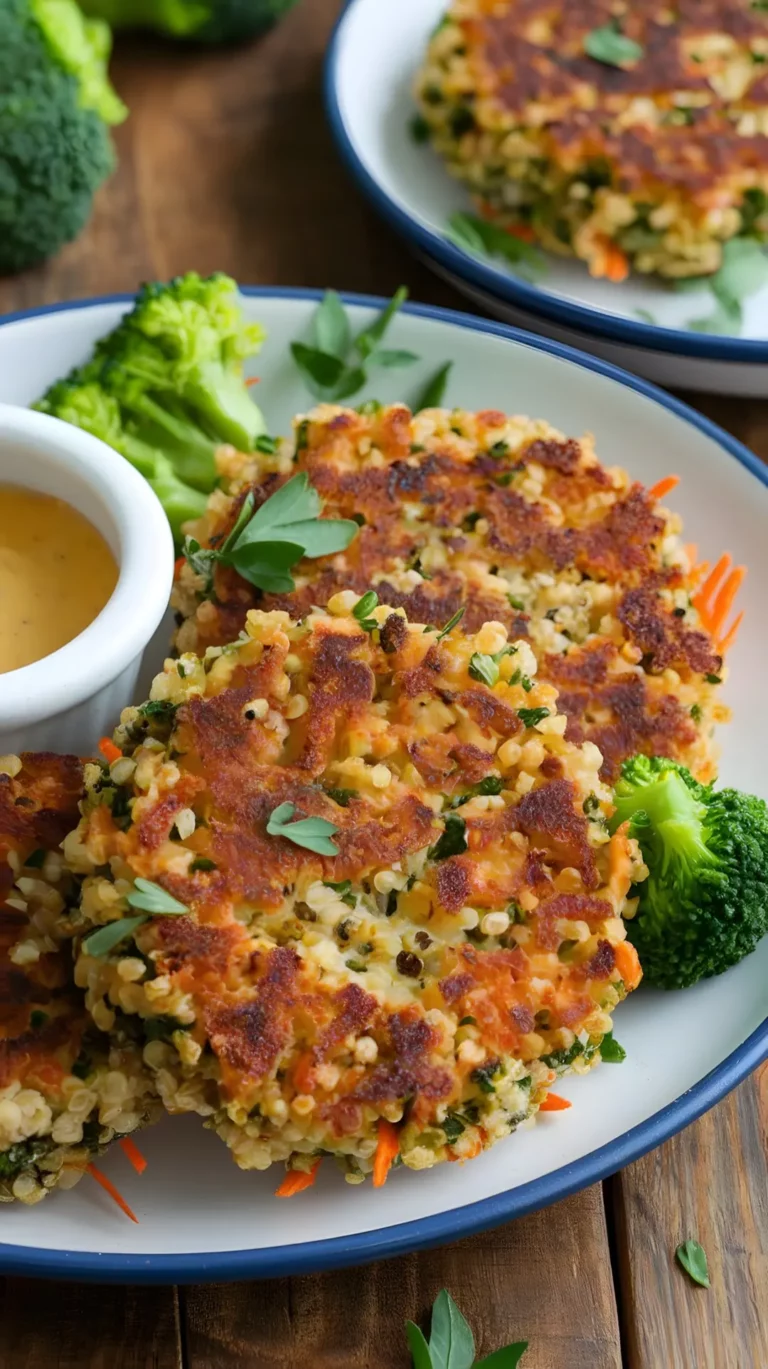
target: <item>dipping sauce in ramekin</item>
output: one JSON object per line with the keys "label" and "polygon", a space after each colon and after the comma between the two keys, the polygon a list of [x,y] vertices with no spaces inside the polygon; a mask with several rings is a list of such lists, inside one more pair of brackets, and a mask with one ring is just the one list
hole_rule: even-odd
{"label": "dipping sauce in ramekin", "polygon": [[104,537],[85,516],[62,499],[19,486],[0,484],[0,675],[42,659],[78,636],[99,614],[112,595],[118,579],[118,565]]}

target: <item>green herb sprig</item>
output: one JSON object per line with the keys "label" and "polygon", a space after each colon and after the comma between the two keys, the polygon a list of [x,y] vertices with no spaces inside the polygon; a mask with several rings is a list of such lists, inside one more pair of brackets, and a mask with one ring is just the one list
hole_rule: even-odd
{"label": "green herb sprig", "polygon": [[139,915],[114,921],[106,924],[88,936],[83,943],[83,949],[91,956],[100,957],[105,955],[130,936],[153,916],[179,916],[189,913],[188,907],[176,899],[161,886],[153,882],[136,877],[134,889],[127,895],[126,901],[130,907],[141,910]]}
{"label": "green herb sprig", "polygon": [[584,38],[584,51],[595,60],[607,65],[622,67],[634,64],[643,58],[644,50],[642,46],[622,33],[617,23],[610,23],[590,31]]}
{"label": "green herb sprig", "polygon": [[443,364],[429,380],[413,405],[413,412],[417,413],[422,410],[442,407],[453,363],[449,361]]}
{"label": "green herb sprig", "polygon": [[357,620],[364,631],[369,633],[377,629],[379,625],[376,619],[370,616],[378,604],[378,594],[372,590],[365,593],[357,602],[352,610],[353,617]]}
{"label": "green herb sprig", "polygon": [[533,728],[546,717],[550,716],[550,709],[544,706],[539,707],[521,708],[517,710],[518,716],[526,728]]}
{"label": "green herb sprig", "polygon": [[498,652],[491,654],[474,652],[471,656],[468,668],[470,676],[492,687],[498,682],[500,675],[500,662],[505,655],[516,654],[517,648],[513,646],[506,646]]}
{"label": "green herb sprig", "polygon": [[613,1032],[609,1031],[602,1039],[599,1049],[601,1058],[604,1062],[613,1063],[621,1063],[626,1059],[627,1051],[614,1039]]}
{"label": "green herb sprig", "polygon": [[310,392],[320,399],[331,402],[340,402],[357,393],[367,382],[369,369],[406,367],[420,360],[416,354],[404,349],[385,349],[380,345],[393,318],[407,298],[407,289],[401,286],[373,323],[354,337],[343,303],[335,290],[326,291],[312,321],[312,346],[295,340],[290,346],[293,358]]}
{"label": "green herb sprig", "polygon": [[340,830],[334,824],[324,818],[314,817],[293,820],[296,809],[294,803],[286,802],[281,804],[271,813],[267,825],[267,831],[269,835],[282,837],[319,855],[334,856],[338,855],[338,846],[330,839]]}
{"label": "green herb sprig", "polygon": [[707,1257],[703,1248],[695,1239],[690,1239],[677,1246],[676,1257],[679,1263],[688,1274],[694,1282],[705,1288],[710,1287]]}
{"label": "green herb sprig", "polygon": [[466,822],[457,814],[449,811],[444,820],[444,829],[437,841],[428,851],[428,858],[434,861],[439,861],[464,852],[468,849],[466,834]]}
{"label": "green herb sprig", "polygon": [[537,248],[494,224],[489,223],[476,216],[462,212],[453,214],[448,221],[446,236],[455,246],[474,255],[500,258],[516,268],[516,272],[525,279],[535,280],[546,273],[546,258]]}
{"label": "green herb sprig", "polygon": [[433,1305],[430,1338],[428,1343],[420,1328],[412,1321],[406,1321],[406,1334],[415,1369],[516,1369],[528,1347],[528,1342],[517,1342],[496,1351],[479,1361],[475,1361],[475,1345],[472,1331],[450,1294],[444,1289],[438,1295]]}
{"label": "green herb sprig", "polygon": [[715,309],[711,314],[691,321],[687,326],[695,332],[739,335],[743,324],[743,302],[768,284],[768,255],[757,238],[740,236],[731,239],[723,245],[721,266],[712,276],[687,279],[677,283],[677,290],[694,290],[706,286],[714,297]]}
{"label": "green herb sprig", "polygon": [[266,592],[287,593],[296,587],[290,570],[304,557],[312,559],[345,550],[360,530],[355,520],[320,518],[323,503],[304,471],[281,487],[254,512],[254,498],[252,492],[247,495],[234,526],[220,547],[203,549],[195,539],[187,537],[184,546],[185,557],[194,571],[204,575],[209,586],[215,562],[231,566],[247,581]]}

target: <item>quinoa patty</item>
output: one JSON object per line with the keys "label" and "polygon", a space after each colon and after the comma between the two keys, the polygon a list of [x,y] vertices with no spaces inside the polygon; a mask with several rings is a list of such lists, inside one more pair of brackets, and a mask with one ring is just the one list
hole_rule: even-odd
{"label": "quinoa patty", "polygon": [[259,505],[295,470],[306,471],[331,516],[356,517],[363,527],[345,553],[299,564],[292,595],[264,595],[225,567],[218,566],[210,593],[189,566],[182,567],[172,601],[184,620],[176,637],[179,650],[199,650],[234,639],[252,606],[280,607],[299,617],[343,589],[376,590],[381,601],[404,610],[415,621],[441,624],[465,606],[462,628],[474,632],[487,618],[502,622],[514,636],[528,636],[538,657],[540,677],[558,685],[571,741],[592,740],[603,754],[603,778],[614,779],[623,759],[639,752],[668,755],[687,764],[701,779],[713,778],[711,739],[714,723],[728,716],[717,697],[723,659],[693,602],[699,580],[679,539],[681,521],[621,469],[599,464],[589,435],[577,442],[544,422],[502,413],[430,410],[414,416],[401,404],[366,414],[325,404],[295,423],[295,436],[274,456],[220,455],[223,488],[212,494],[206,518],[193,529],[201,542],[214,545],[230,529],[249,488]]}
{"label": "quinoa patty", "polygon": [[[538,682],[531,646],[492,621],[468,636],[408,622],[403,611],[377,606],[364,626],[352,615],[356,594],[347,590],[298,624],[283,611],[249,612],[241,640],[167,663],[143,708],[126,710],[114,737],[123,754],[109,767],[114,797],[92,791],[80,827],[65,842],[66,859],[83,876],[80,931],[124,918],[136,879],[159,885],[188,909],[128,926],[126,940],[98,956],[80,939],[75,977],[97,1022],[136,1014],[146,1033],[144,1056],[169,1111],[197,1111],[220,1134],[242,1168],[264,1169],[277,1160],[305,1169],[332,1154],[353,1183],[370,1171],[382,1121],[397,1127],[398,1157],[411,1168],[426,1168],[441,1160],[469,1158],[534,1114],[559,1070],[589,1068],[611,1023],[610,1010],[641,977],[622,919],[630,883],[645,874],[635,843],[605,829],[612,796],[599,777],[597,748],[567,743],[552,686]],[[290,837],[290,823],[312,818],[333,835],[330,847]],[[497,661],[499,678],[492,688],[477,675],[479,656]]]}
{"label": "quinoa patty", "polygon": [[66,922],[66,901],[74,893],[58,847],[79,819],[78,803],[83,792],[83,768],[77,757],[27,752],[19,757],[3,757],[0,775],[0,1203],[17,1199],[29,1204],[37,1202],[53,1187],[72,1188],[90,1161],[103,1151],[113,1138],[133,1130],[159,1111],[152,1098],[150,1078],[136,1049],[110,1042],[95,1028],[72,982],[71,946],[61,943],[61,931]]}
{"label": "quinoa patty", "polygon": [[[481,209],[501,225],[534,237],[549,250],[582,258],[594,274],[621,279],[628,267],[672,277],[699,276],[719,269],[723,243],[741,233],[768,239],[768,11],[749,0],[682,0],[672,7],[661,0],[569,0],[554,4],[531,0],[455,0],[431,40],[417,83],[417,99],[433,145],[454,175],[468,184]],[[611,62],[588,55],[606,31],[619,32],[634,45]]]}

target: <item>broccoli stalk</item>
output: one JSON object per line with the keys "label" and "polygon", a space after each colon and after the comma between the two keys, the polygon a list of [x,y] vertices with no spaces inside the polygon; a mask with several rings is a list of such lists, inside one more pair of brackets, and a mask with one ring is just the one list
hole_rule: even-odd
{"label": "broccoli stalk", "polygon": [[147,28],[174,37],[204,43],[226,43],[247,39],[267,29],[294,4],[296,0],[81,0],[83,10],[88,14],[102,19],[115,28]]}
{"label": "broccoli stalk", "polygon": [[647,982],[666,988],[684,988],[703,978],[720,974],[752,951],[768,929],[768,810],[764,801],[732,789],[716,790],[698,783],[686,768],[668,759],[637,756],[625,762],[614,794],[616,807],[612,827],[629,820],[631,835],[638,840],[650,876],[636,888],[639,900],[637,915],[627,922],[628,935],[638,951]]}
{"label": "broccoli stalk", "polygon": [[113,332],[98,343],[92,360],[52,386],[34,407],[88,430],[115,448],[147,478],[163,504],[178,543],[183,522],[200,517],[218,477],[215,453],[225,443],[250,452],[265,426],[261,412],[251,400],[242,374],[242,361],[260,347],[264,330],[243,320],[235,282],[220,274],[203,280],[194,272],[165,284],[151,284],[142,288],[134,307]]}
{"label": "broccoli stalk", "polygon": [[125,107],[110,87],[105,71],[112,37],[104,23],[85,20],[74,0],[0,0],[0,274],[22,270],[49,256],[78,235],[90,216],[94,193],[114,169],[114,154],[107,125],[120,122],[126,115]]}

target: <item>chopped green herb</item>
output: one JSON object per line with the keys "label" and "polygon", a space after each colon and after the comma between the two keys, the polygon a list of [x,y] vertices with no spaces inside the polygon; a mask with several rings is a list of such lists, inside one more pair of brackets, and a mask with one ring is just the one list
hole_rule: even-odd
{"label": "chopped green herb", "polygon": [[285,838],[302,847],[321,855],[334,856],[338,855],[338,847],[331,839],[339,830],[334,824],[322,818],[312,817],[292,821],[295,811],[294,803],[286,802],[278,806],[271,814],[267,824],[267,834]]}
{"label": "chopped green herb", "polygon": [[49,1020],[48,1014],[41,1010],[35,1008],[30,1015],[30,1026],[32,1030],[38,1030],[44,1026]]}
{"label": "chopped green herb", "polygon": [[700,705],[694,702],[690,709],[690,717],[697,723],[701,722],[702,712]]}
{"label": "chopped green herb", "polygon": [[475,1017],[471,1015],[467,1015],[461,1018],[459,1022],[459,1027],[471,1025],[478,1025]]}
{"label": "chopped green herb", "polygon": [[357,408],[357,412],[363,416],[374,416],[380,412],[383,406],[380,402],[374,399],[370,399],[360,404]]}
{"label": "chopped green herb", "polygon": [[175,704],[168,700],[150,700],[140,706],[138,712],[142,717],[165,721],[172,722],[175,717],[178,705]]}
{"label": "chopped green herb", "polygon": [[[423,410],[442,407],[450,373],[453,363],[448,361],[439,368],[427,383],[412,407],[413,412],[417,413]],[[423,451],[423,446],[417,446],[416,450]],[[413,444],[410,451],[414,451]]]}
{"label": "chopped green herb", "polygon": [[452,110],[448,116],[448,123],[452,134],[455,138],[459,138],[472,131],[475,127],[475,119],[473,114],[467,105],[458,105]]}
{"label": "chopped green herb", "polygon": [[280,444],[280,440],[269,436],[264,433],[255,439],[255,450],[261,453],[270,455],[276,453]]}
{"label": "chopped green herb", "polygon": [[24,867],[31,869],[40,869],[43,865],[46,853],[44,849],[38,848],[27,857],[24,862]]}
{"label": "chopped green herb", "polygon": [[190,1029],[191,1024],[184,1024],[172,1015],[160,1015],[143,1019],[143,1028],[146,1042],[161,1040],[170,1041],[173,1033],[180,1030],[185,1031]]}
{"label": "chopped green herb", "polygon": [[93,1072],[93,1062],[86,1052],[81,1050],[75,1061],[71,1067],[70,1073],[81,1080],[85,1080]]}
{"label": "chopped green herb", "polygon": [[454,813],[448,813],[444,820],[444,830],[435,845],[429,848],[428,855],[429,859],[436,861],[444,860],[454,855],[460,854],[467,850],[468,844],[466,838],[466,825],[463,819]]}
{"label": "chopped green herb", "polygon": [[714,685],[722,683],[722,677],[716,674],[712,673],[705,673],[705,680],[710,684]]}
{"label": "chopped green herb", "polygon": [[134,882],[134,888],[127,896],[126,900],[130,907],[135,908],[152,915],[179,915],[188,913],[188,907],[175,898],[159,884],[137,877]]}
{"label": "chopped green herb", "polygon": [[532,708],[521,708],[517,710],[518,716],[523,723],[525,727],[530,728],[534,727],[545,718],[551,715],[548,707],[541,706]]}
{"label": "chopped green herb", "polygon": [[589,32],[584,38],[584,51],[595,60],[608,65],[620,67],[640,61],[644,55],[643,47],[622,33],[616,24],[607,24]]}
{"label": "chopped green herb", "polygon": [[354,958],[350,958],[345,961],[345,965],[350,969],[358,973],[367,973],[367,967],[364,962]]}
{"label": "chopped green herb", "polygon": [[456,1113],[449,1112],[441,1125],[447,1140],[450,1144],[466,1131],[466,1125],[462,1118]]}
{"label": "chopped green herb", "polygon": [[351,880],[348,879],[340,882],[324,881],[325,887],[329,888],[336,892],[342,902],[351,908],[355,908],[357,901],[355,895],[351,892],[352,888]]}
{"label": "chopped green herb", "polygon": [[496,1090],[493,1082],[494,1077],[498,1075],[500,1066],[498,1060],[493,1060],[483,1065],[478,1067],[472,1071],[470,1077],[473,1082],[476,1083],[482,1092],[489,1094],[495,1093]]}
{"label": "chopped green herb", "polygon": [[546,267],[545,258],[539,250],[512,233],[468,213],[455,213],[449,218],[446,237],[462,250],[478,256],[499,257],[516,268],[519,275],[527,279],[534,279],[544,274]]}
{"label": "chopped green herb", "polygon": [[526,915],[520,905],[515,901],[511,901],[507,906],[506,911],[512,923],[519,925],[524,924],[526,920]]}
{"label": "chopped green herb", "polygon": [[430,136],[430,125],[422,114],[416,113],[412,117],[409,123],[409,129],[411,138],[417,145],[421,145],[427,142]]}
{"label": "chopped green herb", "polygon": [[370,633],[379,627],[377,620],[369,616],[379,603],[377,592],[372,590],[365,593],[357,602],[352,611],[354,617],[360,624],[363,630]]}
{"label": "chopped green herb", "polygon": [[205,857],[196,857],[191,863],[189,868],[190,872],[208,872],[218,868],[214,861]]}
{"label": "chopped green herb", "polygon": [[503,780],[497,776],[489,775],[482,780],[459,795],[454,796],[449,802],[449,807],[454,809],[462,806],[473,798],[479,796],[490,796],[500,794],[505,786]]}
{"label": "chopped green herb", "polygon": [[508,597],[508,601],[512,607],[518,611],[522,611],[525,607],[524,602],[521,598],[510,594]]}
{"label": "chopped green herb", "polygon": [[613,1063],[622,1063],[626,1058],[626,1051],[615,1039],[611,1030],[603,1037],[599,1048],[602,1061]]}
{"label": "chopped green herb", "polygon": [[499,665],[495,656],[483,653],[473,652],[469,662],[468,671],[471,677],[491,687],[498,683],[500,672]]}
{"label": "chopped green herb", "polygon": [[705,1288],[710,1288],[707,1258],[703,1248],[696,1240],[690,1239],[677,1246],[676,1257],[681,1266],[689,1275],[693,1281]]}
{"label": "chopped green herb", "polygon": [[325,792],[330,798],[340,806],[346,808],[352,799],[358,797],[358,791],[353,789],[337,788],[328,788]]}

